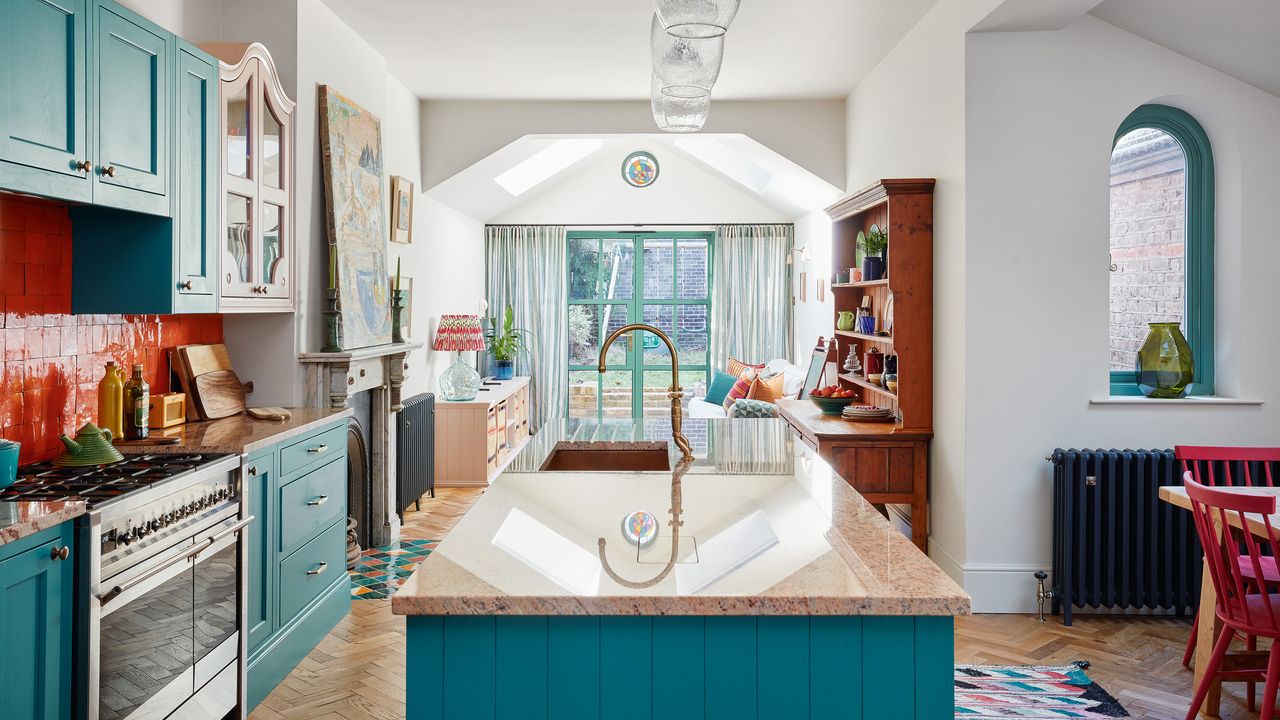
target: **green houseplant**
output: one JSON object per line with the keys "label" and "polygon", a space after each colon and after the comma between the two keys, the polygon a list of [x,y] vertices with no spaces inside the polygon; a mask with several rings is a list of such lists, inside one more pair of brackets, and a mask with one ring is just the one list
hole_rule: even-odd
{"label": "green houseplant", "polygon": [[[514,327],[514,312],[512,306],[507,306],[505,312],[501,329],[496,329],[486,337],[489,352],[494,357],[494,377],[499,380],[512,379],[514,372],[514,364],[519,353],[526,352],[528,348],[526,337],[532,337],[532,332]],[[496,320],[488,317],[487,324],[492,328],[496,328]]]}
{"label": "green houseplant", "polygon": [[881,279],[885,272],[885,264],[884,253],[887,248],[888,242],[888,233],[874,223],[866,232],[858,231],[857,241],[864,251],[863,266],[863,281],[872,281]]}

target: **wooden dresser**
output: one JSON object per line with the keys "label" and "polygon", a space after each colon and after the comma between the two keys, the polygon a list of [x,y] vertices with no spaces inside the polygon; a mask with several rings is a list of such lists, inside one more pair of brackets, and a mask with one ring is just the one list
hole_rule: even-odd
{"label": "wooden dresser", "polygon": [[436,400],[435,456],[436,485],[440,487],[487,486],[510,462],[529,440],[528,405],[529,377],[517,377],[507,381],[486,380],[475,400],[458,402]]}
{"label": "wooden dresser", "polygon": [[912,542],[927,553],[928,521],[928,452],[932,431],[908,429],[891,423],[858,423],[823,414],[809,400],[783,399],[778,404],[781,416],[804,443],[815,450],[833,469],[872,504],[910,504],[910,519]]}

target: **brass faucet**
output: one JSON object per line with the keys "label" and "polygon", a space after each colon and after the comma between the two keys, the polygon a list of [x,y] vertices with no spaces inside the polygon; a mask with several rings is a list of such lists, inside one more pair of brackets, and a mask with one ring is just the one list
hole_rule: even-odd
{"label": "brass faucet", "polygon": [[603,375],[606,371],[606,355],[613,342],[622,335],[637,330],[652,332],[665,343],[671,356],[672,372],[672,383],[668,394],[671,401],[671,420],[673,440],[682,453],[682,460],[686,462],[693,460],[691,445],[682,432],[682,415],[681,400],[684,394],[678,378],[679,368],[678,353],[671,339],[657,327],[645,324],[628,324],[612,332],[605,340],[600,351],[598,368],[598,372]]}
{"label": "brass faucet", "polygon": [[631,589],[640,589],[655,586],[671,573],[678,561],[678,557],[681,528],[684,523],[682,519],[682,479],[692,464],[691,456],[680,461],[673,470],[671,485],[671,505],[669,512],[671,518],[668,524],[671,529],[671,552],[666,564],[655,576],[643,581],[633,581],[622,577],[610,566],[606,554],[606,538],[598,538],[598,555],[603,569],[610,578],[618,584]]}

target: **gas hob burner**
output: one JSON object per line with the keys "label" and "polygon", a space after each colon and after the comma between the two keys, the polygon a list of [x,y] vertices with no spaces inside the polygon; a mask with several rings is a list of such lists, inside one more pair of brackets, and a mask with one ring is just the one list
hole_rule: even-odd
{"label": "gas hob burner", "polygon": [[148,454],[144,455],[126,455],[124,460],[108,464],[78,467],[58,467],[48,461],[37,463],[19,468],[17,482],[7,488],[0,490],[0,501],[39,501],[84,500],[92,506],[146,488],[151,485],[194,471],[204,465],[229,456],[225,454]]}

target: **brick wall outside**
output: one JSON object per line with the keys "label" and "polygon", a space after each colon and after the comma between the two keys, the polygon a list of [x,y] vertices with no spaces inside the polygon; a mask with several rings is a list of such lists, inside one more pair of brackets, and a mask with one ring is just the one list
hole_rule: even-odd
{"label": "brick wall outside", "polygon": [[1160,131],[1137,130],[1121,139],[1113,155],[1110,191],[1110,241],[1111,261],[1117,268],[1110,274],[1110,368],[1114,370],[1133,370],[1136,360],[1136,353],[1147,336],[1149,322],[1183,322],[1185,309],[1185,160],[1180,148],[1172,137]]}

